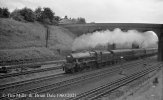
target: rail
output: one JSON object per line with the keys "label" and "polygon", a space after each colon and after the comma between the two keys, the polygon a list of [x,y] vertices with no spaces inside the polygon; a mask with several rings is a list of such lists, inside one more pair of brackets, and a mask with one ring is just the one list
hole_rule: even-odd
{"label": "rail", "polygon": [[[59,82],[49,85],[40,87],[36,87],[36,88],[23,91],[22,91],[17,94],[24,93],[26,94],[31,93],[42,93],[52,90],[56,90],[63,87],[73,85],[73,84],[81,82],[81,81],[90,79],[105,75],[115,73],[115,72],[121,70],[119,69],[115,68],[117,69],[114,69],[110,70],[112,69],[106,70],[101,72],[101,71],[97,73],[87,74],[89,75],[83,75],[83,76],[71,79]],[[15,98],[12,100],[17,100],[21,98]]]}
{"label": "rail", "polygon": [[154,66],[150,68],[144,69],[143,71],[135,73],[120,79],[114,81],[107,84],[94,89],[80,94],[78,95],[77,96],[77,97],[66,99],[69,100],[86,100],[84,99],[94,100],[101,97],[106,94],[109,93],[114,90],[131,82],[139,78],[140,78],[149,73],[156,70],[157,69],[161,67],[161,65],[157,66]]}

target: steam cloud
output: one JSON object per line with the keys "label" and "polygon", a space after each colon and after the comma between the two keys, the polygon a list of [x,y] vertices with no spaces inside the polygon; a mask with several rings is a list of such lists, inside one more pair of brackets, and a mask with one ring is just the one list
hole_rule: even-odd
{"label": "steam cloud", "polygon": [[116,44],[116,48],[130,48],[132,47],[132,43],[136,42],[141,48],[156,47],[157,47],[158,38],[155,33],[151,31],[146,31],[148,32],[141,33],[135,30],[130,30],[126,32],[124,32],[117,28],[118,29],[114,29],[114,31],[108,31],[110,30],[103,31],[99,31],[92,33],[84,34],[81,36],[75,39],[73,43],[72,50],[77,50],[89,48],[94,48],[99,45],[101,45],[105,46],[109,43],[110,44]]}

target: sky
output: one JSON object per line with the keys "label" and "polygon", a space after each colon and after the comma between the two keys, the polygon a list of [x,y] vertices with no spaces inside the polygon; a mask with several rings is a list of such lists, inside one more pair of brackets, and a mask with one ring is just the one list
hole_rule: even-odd
{"label": "sky", "polygon": [[62,17],[66,15],[70,18],[74,18],[81,17],[85,18],[87,22],[106,23],[152,23],[163,24],[163,0],[0,0],[0,7],[6,7],[11,11],[12,11],[17,8],[17,9],[27,7],[33,9],[33,10],[40,6],[41,7],[50,7],[55,13],[55,15]]}

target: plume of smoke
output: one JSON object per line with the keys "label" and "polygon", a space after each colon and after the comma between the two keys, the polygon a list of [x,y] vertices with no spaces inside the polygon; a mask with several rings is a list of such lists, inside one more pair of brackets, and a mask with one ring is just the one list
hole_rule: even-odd
{"label": "plume of smoke", "polygon": [[108,43],[111,44],[115,43],[116,44],[116,48],[130,48],[132,47],[132,43],[136,42],[137,43],[138,43],[141,48],[156,47],[157,47],[157,44],[158,38],[155,34],[154,32],[150,31],[142,33],[139,32],[135,30],[130,30],[126,32],[124,32],[117,28],[118,29],[114,29],[114,31],[108,31],[110,30],[102,31],[97,31],[93,33],[84,34],[81,36],[75,39],[73,43],[72,50],[76,50],[88,48],[94,48],[99,45],[104,45],[104,46],[108,44]]}

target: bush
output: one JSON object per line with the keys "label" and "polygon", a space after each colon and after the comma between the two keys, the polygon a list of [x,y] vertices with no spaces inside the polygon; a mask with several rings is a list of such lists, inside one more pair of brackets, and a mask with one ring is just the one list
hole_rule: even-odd
{"label": "bush", "polygon": [[44,20],[43,18],[41,22],[44,24],[51,24],[51,22],[48,18],[44,18]]}
{"label": "bush", "polygon": [[51,21],[52,26],[53,25],[58,25],[58,21],[54,19]]}
{"label": "bush", "polygon": [[54,16],[54,20],[58,22],[62,19],[58,16]]}
{"label": "bush", "polygon": [[81,24],[85,24],[86,23],[85,18],[80,18],[82,17],[78,18],[78,22],[77,23]]}
{"label": "bush", "polygon": [[23,16],[20,14],[20,10],[16,10],[18,9],[14,10],[11,14],[11,16],[14,20],[21,21],[25,21]]}

